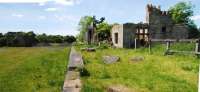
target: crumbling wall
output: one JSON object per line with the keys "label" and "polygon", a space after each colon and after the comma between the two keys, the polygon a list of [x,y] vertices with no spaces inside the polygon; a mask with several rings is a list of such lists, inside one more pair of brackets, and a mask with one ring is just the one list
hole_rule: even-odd
{"label": "crumbling wall", "polygon": [[[123,48],[123,25],[114,25],[111,31],[111,34],[113,46],[120,48]],[[115,40],[116,38],[115,37],[115,33],[119,34],[118,35],[118,39],[117,37],[118,41],[116,44]]]}
{"label": "crumbling wall", "polygon": [[123,37],[123,47],[126,48],[134,47],[134,42],[136,30],[136,24],[131,23],[127,23],[123,25],[124,30],[123,28],[124,32],[123,33],[124,36]]}
{"label": "crumbling wall", "polygon": [[183,25],[178,24],[174,24],[172,19],[168,12],[169,11],[162,11],[160,8],[160,6],[157,7],[150,4],[148,4],[146,8],[146,14],[147,12],[146,18],[146,22],[150,24],[149,25],[150,38],[155,39],[184,39],[188,38],[187,28]]}
{"label": "crumbling wall", "polygon": [[186,25],[182,24],[177,24],[173,26],[172,33],[172,37],[175,39],[187,39],[188,37],[188,27]]}

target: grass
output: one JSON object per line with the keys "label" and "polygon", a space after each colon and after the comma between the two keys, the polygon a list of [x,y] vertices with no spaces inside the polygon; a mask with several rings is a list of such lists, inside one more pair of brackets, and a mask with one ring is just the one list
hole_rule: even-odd
{"label": "grass", "polygon": [[[199,59],[196,58],[196,56],[192,55],[174,54],[176,55],[165,56],[163,55],[165,46],[160,45],[156,45],[156,47],[152,48],[153,53],[149,54],[148,49],[142,48],[137,50],[129,49],[115,49],[111,48],[107,49],[99,49],[95,52],[90,52],[80,51],[83,55],[86,69],[89,74],[89,76],[82,77],[83,83],[83,87],[82,92],[105,92],[108,86],[117,85],[123,85],[127,87],[134,92],[197,92],[198,78],[198,73]],[[110,64],[108,65],[103,63],[102,58],[105,55],[114,55],[120,57],[120,61],[114,64]],[[142,56],[145,58],[144,61],[138,62],[130,62],[130,58],[136,56]],[[76,49],[80,50],[81,46],[76,46]]]}
{"label": "grass", "polygon": [[70,48],[58,47],[43,47],[23,48],[8,48],[4,47],[6,48],[0,48],[0,92],[60,92],[63,84],[64,76],[66,68],[66,61],[68,57],[69,49]]}

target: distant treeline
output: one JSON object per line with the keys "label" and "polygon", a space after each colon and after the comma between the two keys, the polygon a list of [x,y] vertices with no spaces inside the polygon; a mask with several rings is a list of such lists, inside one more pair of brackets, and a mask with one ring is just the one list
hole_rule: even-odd
{"label": "distant treeline", "polygon": [[31,31],[29,32],[8,32],[4,34],[0,33],[0,46],[3,47],[1,46],[17,47],[29,47],[37,45],[39,43],[71,43],[77,40],[76,39],[74,36],[67,36],[55,35],[51,35],[41,34],[37,35],[33,32]]}

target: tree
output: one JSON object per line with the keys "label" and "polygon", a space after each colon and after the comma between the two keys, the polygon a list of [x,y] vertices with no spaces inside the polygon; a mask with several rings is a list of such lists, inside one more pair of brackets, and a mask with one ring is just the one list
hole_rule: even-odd
{"label": "tree", "polygon": [[0,48],[2,46],[6,46],[6,40],[3,34],[1,32],[0,35]]}
{"label": "tree", "polygon": [[17,32],[7,32],[4,36],[6,40],[6,46],[13,46],[16,33]]}
{"label": "tree", "polygon": [[39,42],[44,43],[48,43],[47,35],[44,33],[40,35],[35,36],[37,37],[36,38]]}
{"label": "tree", "polygon": [[192,23],[188,23],[189,33],[189,38],[199,38],[200,36],[200,31],[197,27],[195,23],[192,21],[190,22]]}
{"label": "tree", "polygon": [[110,31],[112,27],[112,26],[105,22],[102,23],[97,26],[97,33],[99,41],[109,40],[110,36]]}
{"label": "tree", "polygon": [[189,23],[191,21],[190,17],[193,16],[193,12],[192,8],[193,8],[191,3],[189,2],[180,2],[178,3],[169,9],[169,12],[172,18],[175,23]]}
{"label": "tree", "polygon": [[189,38],[198,38],[200,34],[200,32],[199,32],[197,27],[194,22],[189,18],[192,16],[193,16],[193,4],[192,6],[191,2],[180,2],[178,3],[169,9],[169,12],[174,22],[175,23],[182,24],[186,24],[188,26],[189,32]]}
{"label": "tree", "polygon": [[53,36],[54,42],[57,43],[62,43],[63,41],[63,37],[59,35],[55,35],[57,36]]}
{"label": "tree", "polygon": [[4,34],[0,33],[0,38],[4,36],[2,35]]}
{"label": "tree", "polygon": [[79,30],[80,32],[78,36],[77,35],[78,40],[83,42],[85,34],[86,31],[87,33],[88,27],[92,22],[93,21],[93,17],[91,16],[85,16],[81,18],[79,22]]}
{"label": "tree", "polygon": [[73,36],[64,36],[64,42],[72,43],[76,41],[76,38]]}
{"label": "tree", "polygon": [[35,46],[38,42],[43,43],[61,43],[66,42],[71,43],[77,40],[76,39],[74,36],[69,36],[53,35],[47,35],[45,34],[37,35],[32,31],[29,32],[7,32],[4,36],[1,32],[0,35],[0,47],[3,46],[19,47],[28,47]]}
{"label": "tree", "polygon": [[36,35],[33,31],[31,31],[24,34],[25,43],[25,46],[32,46],[36,45],[37,42]]}

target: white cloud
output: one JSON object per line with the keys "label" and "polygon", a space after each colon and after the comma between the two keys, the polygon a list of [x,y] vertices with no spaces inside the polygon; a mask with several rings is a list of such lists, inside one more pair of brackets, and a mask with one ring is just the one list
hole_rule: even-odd
{"label": "white cloud", "polygon": [[22,14],[12,14],[13,17],[16,17],[21,18],[25,16]]}
{"label": "white cloud", "polygon": [[0,0],[0,3],[41,3],[49,1],[50,0]]}
{"label": "white cloud", "polygon": [[53,2],[57,4],[66,5],[71,5],[80,4],[81,0],[0,0],[0,3],[37,3],[41,6],[43,6],[48,2]]}
{"label": "white cloud", "polygon": [[46,19],[46,16],[39,16],[39,19],[42,20]]}
{"label": "white cloud", "polygon": [[57,11],[59,9],[57,8],[49,8],[45,9],[45,11]]}
{"label": "white cloud", "polygon": [[45,2],[41,2],[43,3],[39,3],[39,6],[44,6],[45,4]]}
{"label": "white cloud", "polygon": [[191,19],[194,20],[200,20],[200,15],[194,15],[196,16],[192,16]]}
{"label": "white cloud", "polygon": [[67,21],[77,22],[80,18],[78,16],[66,15],[54,15],[56,19],[58,19],[60,21],[66,21],[69,20]]}

